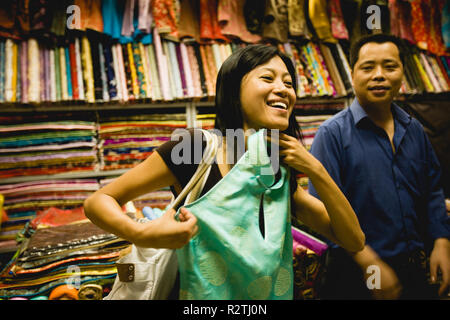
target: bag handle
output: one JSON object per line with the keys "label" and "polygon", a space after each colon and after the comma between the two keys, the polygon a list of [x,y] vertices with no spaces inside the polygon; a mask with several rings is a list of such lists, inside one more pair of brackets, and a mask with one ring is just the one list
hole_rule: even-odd
{"label": "bag handle", "polygon": [[[201,162],[198,166],[196,171],[187,184],[174,201],[170,203],[167,209],[170,209],[178,206],[180,202],[184,199],[186,204],[193,202],[199,195],[203,189],[205,183],[210,171],[212,162],[213,162],[217,152],[218,146],[218,141],[217,136],[206,130],[201,129],[204,137],[206,138],[206,145]],[[177,213],[176,217],[177,219],[178,215]]]}

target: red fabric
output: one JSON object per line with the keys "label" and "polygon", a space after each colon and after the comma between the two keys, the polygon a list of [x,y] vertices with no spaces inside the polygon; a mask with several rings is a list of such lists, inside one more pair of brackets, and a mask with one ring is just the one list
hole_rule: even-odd
{"label": "red fabric", "polygon": [[227,37],[222,34],[221,29],[219,25],[217,14],[218,5],[217,0],[200,0],[200,37],[204,40],[218,40],[229,41]]}
{"label": "red fabric", "polygon": [[424,13],[422,9],[422,0],[415,0],[411,2],[411,10],[412,24],[411,28],[415,39],[418,46],[422,49],[427,49],[427,39],[428,35],[427,24],[424,19]]}
{"label": "red fabric", "polygon": [[4,209],[1,209],[1,219],[0,221],[3,222],[8,221],[9,218],[8,217]]}
{"label": "red fabric", "polygon": [[45,210],[37,211],[36,218],[31,221],[32,228],[35,228],[40,225],[51,226],[51,227],[65,225],[73,222],[82,220],[86,219],[83,207],[77,207],[79,208],[65,210],[54,207],[52,207]]}
{"label": "red fabric", "polygon": [[73,94],[73,99],[78,101],[79,97],[79,89],[78,84],[76,56],[75,55],[75,44],[72,42],[69,46],[70,59],[71,73],[72,88]]}

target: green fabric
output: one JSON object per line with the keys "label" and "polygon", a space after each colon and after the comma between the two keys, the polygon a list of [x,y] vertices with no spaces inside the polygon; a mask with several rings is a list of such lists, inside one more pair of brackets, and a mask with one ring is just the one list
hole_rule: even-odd
{"label": "green fabric", "polygon": [[[180,299],[211,299],[215,300],[244,299],[293,299],[293,264],[290,209],[289,170],[280,166],[281,178],[276,182],[267,152],[267,143],[264,137],[264,130],[260,130],[248,138],[248,150],[226,176],[203,196],[186,206],[198,219],[199,231],[187,245],[177,251],[180,273]],[[262,194],[263,200],[265,228],[265,237],[263,237],[259,228],[259,211]]]}

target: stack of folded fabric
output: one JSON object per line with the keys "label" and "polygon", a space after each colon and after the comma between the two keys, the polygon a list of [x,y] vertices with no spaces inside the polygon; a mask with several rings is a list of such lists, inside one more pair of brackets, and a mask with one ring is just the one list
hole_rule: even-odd
{"label": "stack of folded fabric", "polygon": [[20,116],[0,117],[2,124],[0,128],[0,178],[61,173],[70,171],[89,170],[94,170],[98,162],[96,146],[96,126],[94,121],[63,120],[55,121],[45,115],[24,117]]}
{"label": "stack of folded fabric", "polygon": [[[119,257],[120,251],[127,247],[129,243],[97,227],[88,220],[85,219],[51,227],[38,227],[32,232],[30,237],[23,241],[20,249],[0,275],[0,298],[7,299],[20,298],[34,299],[38,297],[48,297],[57,288],[63,285],[70,285],[77,289],[84,284],[88,283],[102,287],[105,295],[110,289],[117,273],[115,262]],[[53,214],[40,219],[46,222],[42,225],[54,224]]]}
{"label": "stack of folded fabric", "polygon": [[[304,104],[295,104],[296,119],[302,132],[304,145],[307,150],[310,150],[315,136],[321,124],[338,112],[344,109],[345,107],[344,103],[328,101],[324,103]],[[297,176],[298,183],[306,190],[308,189],[308,177],[302,173]]]}
{"label": "stack of folded fabric", "polygon": [[346,57],[339,44],[320,45],[310,41],[306,43],[302,44],[291,42],[278,45],[278,48],[292,59],[298,76],[298,81],[297,96],[300,98],[326,96],[345,96],[352,91],[350,80],[350,71]]}
{"label": "stack of folded fabric", "polygon": [[[332,117],[332,115],[327,114],[319,115],[306,115],[296,116],[296,119],[301,129],[303,136],[305,146],[307,150],[310,150],[316,133],[319,127],[323,122]],[[297,177],[298,183],[306,190],[308,189],[308,185],[309,179],[304,173],[300,173]]]}
{"label": "stack of folded fabric", "polygon": [[[173,195],[169,188],[164,188],[164,189],[153,191],[143,195],[133,200],[133,204],[137,210],[142,212],[142,209],[145,207],[157,208],[162,209],[166,208],[171,201],[173,197]],[[109,178],[107,179],[101,179],[99,182],[101,187],[105,186],[114,180],[114,178]]]}
{"label": "stack of folded fabric", "polygon": [[4,202],[3,207],[8,216],[8,220],[3,222],[0,234],[0,242],[15,239],[18,232],[23,229],[27,222],[52,207],[62,209],[75,209],[81,207],[85,199],[91,194],[100,188],[96,179],[62,179],[60,180],[43,180],[20,183],[0,185],[0,192],[4,197]]}
{"label": "stack of folded fabric", "polygon": [[150,156],[154,149],[170,139],[172,132],[178,128],[186,128],[186,114],[156,114],[126,115],[113,114],[103,118],[99,126],[100,154],[101,170],[108,170],[128,169],[133,167]]}
{"label": "stack of folded fabric", "polygon": [[215,114],[207,113],[205,114],[198,114],[196,117],[196,126],[197,128],[201,128],[206,130],[213,129],[215,124]]}
{"label": "stack of folded fabric", "polygon": [[310,150],[316,133],[321,124],[328,119],[332,117],[332,115],[308,115],[306,116],[296,116],[296,119],[301,129],[303,135],[305,146],[308,150]]}

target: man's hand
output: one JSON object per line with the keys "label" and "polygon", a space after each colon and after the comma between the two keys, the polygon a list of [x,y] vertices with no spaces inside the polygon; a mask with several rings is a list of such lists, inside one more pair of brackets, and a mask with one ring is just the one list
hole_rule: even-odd
{"label": "man's hand", "polygon": [[442,277],[442,281],[439,290],[439,295],[441,296],[445,294],[450,286],[450,241],[445,238],[440,238],[435,240],[433,251],[431,252],[430,259],[430,269],[431,281],[435,283],[437,280],[438,270],[440,270]]}

